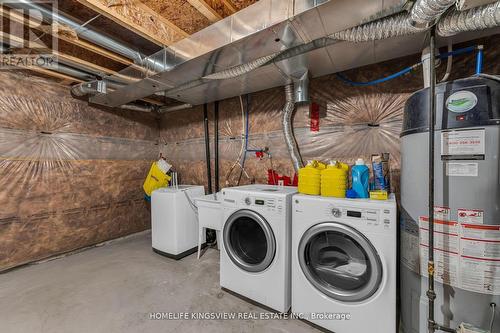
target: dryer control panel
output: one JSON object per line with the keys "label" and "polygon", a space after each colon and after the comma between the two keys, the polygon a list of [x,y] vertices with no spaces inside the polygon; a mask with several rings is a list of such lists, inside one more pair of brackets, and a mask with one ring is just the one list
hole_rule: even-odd
{"label": "dryer control panel", "polygon": [[360,207],[349,207],[332,205],[328,205],[327,211],[325,213],[328,218],[332,218],[344,220],[354,223],[362,223],[366,225],[380,226],[387,229],[391,228],[391,209],[358,208]]}

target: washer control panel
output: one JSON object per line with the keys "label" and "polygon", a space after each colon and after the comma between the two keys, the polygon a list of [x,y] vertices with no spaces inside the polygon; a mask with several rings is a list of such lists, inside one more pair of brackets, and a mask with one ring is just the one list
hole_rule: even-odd
{"label": "washer control panel", "polygon": [[284,208],[284,200],[280,198],[271,198],[252,196],[244,196],[241,202],[241,206],[253,209],[258,211],[260,210],[269,212],[282,213]]}
{"label": "washer control panel", "polygon": [[383,226],[383,228],[388,229],[391,227],[391,209],[373,209],[369,208],[349,207],[342,207],[331,205],[329,205],[326,214],[328,218],[342,219],[354,223],[362,223],[369,226],[371,225],[376,226]]}

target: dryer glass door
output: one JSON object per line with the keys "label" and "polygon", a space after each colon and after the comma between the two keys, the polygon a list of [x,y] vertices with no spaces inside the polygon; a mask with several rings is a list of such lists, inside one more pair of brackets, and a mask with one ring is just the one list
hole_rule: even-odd
{"label": "dryer glass door", "polygon": [[356,230],[344,224],[333,222],[316,224],[304,233],[299,244],[298,255],[301,268],[308,281],[321,292],[333,299],[345,302],[360,302],[370,297],[379,289],[382,279],[382,266],[381,261],[375,249],[366,237]]}
{"label": "dryer glass door", "polygon": [[248,210],[239,210],[230,216],[224,225],[223,236],[224,247],[226,252],[233,263],[242,269],[249,272],[259,272],[265,270],[272,262],[274,258],[276,250],[276,241],[272,230],[269,224],[261,215],[254,211]]}

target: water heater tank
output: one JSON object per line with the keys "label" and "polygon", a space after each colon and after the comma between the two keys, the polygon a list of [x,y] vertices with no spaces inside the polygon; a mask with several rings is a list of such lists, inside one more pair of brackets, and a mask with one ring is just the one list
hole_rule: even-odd
{"label": "water heater tank", "polygon": [[[435,289],[437,296],[435,303],[435,321],[441,324],[455,329],[462,321],[487,330],[492,316],[492,303],[496,303],[496,320],[493,325],[500,333],[500,170],[499,166],[500,144],[500,82],[482,77],[472,77],[436,85],[435,157],[435,205],[434,209],[435,247]],[[426,295],[427,288],[428,218],[428,118],[429,88],[417,92],[410,97],[405,106],[403,130],[401,136],[401,196],[400,235],[401,323],[404,333],[424,333],[428,331],[427,326],[428,301]]]}

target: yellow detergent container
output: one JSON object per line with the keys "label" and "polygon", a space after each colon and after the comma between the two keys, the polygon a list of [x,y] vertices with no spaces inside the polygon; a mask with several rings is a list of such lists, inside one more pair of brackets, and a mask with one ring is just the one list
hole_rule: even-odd
{"label": "yellow detergent container", "polygon": [[321,170],[317,169],[318,163],[317,161],[309,161],[307,165],[299,170],[298,175],[298,192],[303,194],[314,195],[319,195],[321,188]]}
{"label": "yellow detergent container", "polygon": [[321,196],[332,197],[345,198],[348,187],[348,177],[349,165],[339,162],[332,161],[321,173]]}

